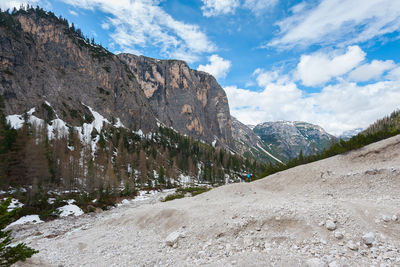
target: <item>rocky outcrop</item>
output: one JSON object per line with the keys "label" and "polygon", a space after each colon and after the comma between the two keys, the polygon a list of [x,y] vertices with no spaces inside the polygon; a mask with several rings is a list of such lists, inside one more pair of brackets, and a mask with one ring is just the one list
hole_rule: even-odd
{"label": "rocky outcrop", "polygon": [[119,54],[118,57],[128,65],[131,71],[135,74],[144,93],[158,119],[166,126],[174,128],[182,133],[197,137],[210,143],[216,140],[220,144],[233,147],[231,127],[231,122],[227,97],[224,91],[217,82],[214,77],[204,72],[193,70],[183,61],[175,60],[159,60],[146,57],[129,54]]}

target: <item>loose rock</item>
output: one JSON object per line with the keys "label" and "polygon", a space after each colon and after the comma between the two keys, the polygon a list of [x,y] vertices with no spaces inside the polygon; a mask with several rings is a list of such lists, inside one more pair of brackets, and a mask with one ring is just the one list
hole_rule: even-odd
{"label": "loose rock", "polygon": [[325,224],[327,229],[331,231],[335,230],[336,229],[336,225],[333,221],[329,220],[327,220]]}
{"label": "loose rock", "polygon": [[167,237],[165,241],[166,245],[173,247],[177,242],[180,237],[181,236],[179,232],[174,232],[170,233]]}
{"label": "loose rock", "polygon": [[334,234],[335,238],[340,240],[344,238],[344,235],[339,231],[335,231]]}
{"label": "loose rock", "polygon": [[363,235],[362,239],[365,244],[368,245],[372,245],[374,241],[375,238],[374,233],[370,232],[368,233],[367,233],[364,235]]}
{"label": "loose rock", "polygon": [[347,247],[352,250],[354,251],[358,250],[358,246],[351,240],[347,243]]}

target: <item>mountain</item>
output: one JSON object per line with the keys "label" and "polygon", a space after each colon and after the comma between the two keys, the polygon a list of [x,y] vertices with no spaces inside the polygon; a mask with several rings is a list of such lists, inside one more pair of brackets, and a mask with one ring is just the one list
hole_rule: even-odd
{"label": "mountain", "polygon": [[235,148],[239,153],[251,158],[256,158],[264,162],[273,164],[277,163],[282,163],[282,161],[278,158],[269,152],[267,148],[260,137],[254,132],[252,128],[242,123],[234,117],[232,115],[232,130],[233,138],[235,142]]}
{"label": "mountain", "polygon": [[129,54],[119,54],[118,57],[129,66],[129,68],[136,77],[158,120],[162,122],[165,126],[174,128],[183,134],[187,134],[210,143],[217,141],[220,144],[233,148],[233,142],[231,128],[231,120],[229,110],[228,101],[225,92],[216,81],[214,77],[204,72],[194,70],[190,69],[185,62],[177,60],[159,60],[146,57]]}
{"label": "mountain", "polygon": [[40,213],[47,219],[55,209],[45,201],[50,197],[62,198],[65,191],[84,195],[84,202],[95,200],[98,207],[105,208],[120,196],[134,196],[140,188],[161,188],[204,184],[214,185],[239,181],[249,172],[256,174],[264,169],[263,165],[253,159],[246,159],[235,152],[227,95],[210,74],[190,69],[185,62],[176,60],[159,60],[127,54],[115,55],[83,36],[82,32],[64,19],[38,7],[0,13],[0,189],[20,191],[26,209]]}
{"label": "mountain", "polygon": [[60,119],[73,126],[80,126],[86,122],[90,123],[93,119],[88,106],[103,116],[109,121],[119,121],[126,127],[135,131],[141,130],[145,133],[157,130],[160,124],[209,143],[217,143],[227,148],[233,148],[229,107],[225,92],[211,75],[190,69],[185,62],[174,60],[158,60],[126,54],[115,55],[84,37],[79,29],[69,27],[68,22],[40,9],[30,9],[13,12],[10,16],[4,11],[1,16],[0,39],[1,81],[0,92],[5,98],[5,114],[21,114],[36,106],[35,115],[49,121],[54,119],[43,104],[47,100]]}
{"label": "mountain", "polygon": [[303,155],[308,155],[320,152],[334,143],[337,142],[337,138],[327,133],[324,129],[319,126],[304,122],[276,121],[278,122],[267,122],[256,125],[253,130],[255,134],[259,136],[269,152],[281,160],[285,161],[298,156],[301,151]]}
{"label": "mountain", "polygon": [[361,128],[356,128],[351,130],[345,131],[339,136],[338,137],[339,139],[346,140],[346,141],[350,139],[352,137],[356,135],[362,131],[364,130]]}

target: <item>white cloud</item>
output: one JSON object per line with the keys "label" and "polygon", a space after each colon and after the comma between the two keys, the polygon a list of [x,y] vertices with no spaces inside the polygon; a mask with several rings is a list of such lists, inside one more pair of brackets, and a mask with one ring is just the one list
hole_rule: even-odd
{"label": "white cloud", "polygon": [[395,68],[389,72],[387,76],[386,77],[387,79],[394,80],[400,80],[400,67],[397,67]]}
{"label": "white cloud", "polygon": [[249,9],[254,13],[257,15],[260,15],[268,9],[274,7],[278,2],[278,0],[245,0],[243,6],[245,8]]}
{"label": "white cloud", "polygon": [[232,115],[236,117],[245,124],[256,124],[267,121],[285,120],[304,121],[316,124],[321,126],[330,133],[338,135],[344,131],[353,129],[358,127],[365,128],[376,120],[389,114],[394,110],[400,108],[400,69],[395,69],[398,76],[393,73],[393,80],[381,81],[361,86],[343,79],[333,85],[325,86],[319,93],[307,94],[298,88],[296,84],[285,76],[281,77],[280,72],[269,72],[259,69],[255,72],[257,83],[263,90],[257,92],[230,86],[224,88],[227,94]]}
{"label": "white cloud", "polygon": [[228,60],[226,60],[215,54],[208,58],[210,63],[205,65],[199,65],[198,70],[207,72],[214,76],[217,79],[221,78],[225,78],[231,66],[231,62]]}
{"label": "white cloud", "polygon": [[349,74],[349,79],[353,81],[359,82],[363,82],[368,81],[372,79],[377,79],[381,77],[383,73],[394,68],[396,66],[392,60],[381,61],[379,60],[374,60],[370,63],[364,64],[360,66],[354,70]]}
{"label": "white cloud", "polygon": [[78,16],[78,13],[77,12],[72,10],[68,10],[69,13],[74,16]]}
{"label": "white cloud", "polygon": [[217,16],[217,15],[234,13],[236,9],[239,5],[240,4],[239,0],[202,0],[203,4],[201,8],[202,12],[203,10],[203,15],[207,17]]}
{"label": "white cloud", "polygon": [[2,10],[13,9],[14,7],[18,9],[22,6],[23,4],[26,8],[27,4],[32,5],[37,5],[39,2],[39,0],[1,0],[0,3],[0,7]]}
{"label": "white cloud", "polygon": [[347,73],[360,64],[365,58],[365,53],[357,46],[350,46],[344,54],[338,54],[338,50],[327,54],[319,52],[309,55],[302,55],[299,63],[297,67],[297,75],[304,85],[309,86],[316,86],[330,81],[332,78],[340,76]]}
{"label": "white cloud", "polygon": [[161,54],[167,57],[173,57],[191,62],[197,60],[200,54],[212,52],[215,50],[215,45],[209,41],[205,33],[200,30],[199,26],[191,24],[186,24],[180,21],[175,20],[158,5],[160,1],[152,0],[123,0],[119,1],[97,0],[63,0],[63,1],[76,7],[92,10],[98,9],[105,13],[109,14],[108,20],[102,24],[103,29],[112,26],[113,30],[110,35],[114,42],[119,45],[124,51],[133,50],[137,50],[150,46],[156,46],[160,48]]}
{"label": "white cloud", "polygon": [[201,8],[204,16],[209,17],[217,16],[219,15],[234,14],[237,8],[242,8],[250,10],[257,15],[260,15],[268,9],[274,7],[278,2],[278,0],[241,0],[243,1],[237,0],[202,0],[203,4]]}
{"label": "white cloud", "polygon": [[105,30],[109,30],[111,26],[109,25],[111,24],[105,22],[101,24],[101,28]]}
{"label": "white cloud", "polygon": [[271,46],[277,46],[283,48],[298,45],[327,44],[336,44],[348,45],[369,40],[375,37],[400,30],[400,1],[388,0],[322,0],[318,5],[311,8],[304,8],[303,6],[289,17],[277,23],[280,28],[280,36],[268,43]]}

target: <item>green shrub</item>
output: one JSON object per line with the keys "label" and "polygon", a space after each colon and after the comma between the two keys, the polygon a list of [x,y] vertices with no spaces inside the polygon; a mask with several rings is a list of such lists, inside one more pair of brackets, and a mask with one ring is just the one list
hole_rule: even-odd
{"label": "green shrub", "polygon": [[178,188],[175,193],[167,196],[165,198],[163,201],[164,202],[176,199],[184,198],[187,192],[191,194],[191,196],[195,196],[211,190],[211,188],[203,187],[188,187],[186,188]]}

